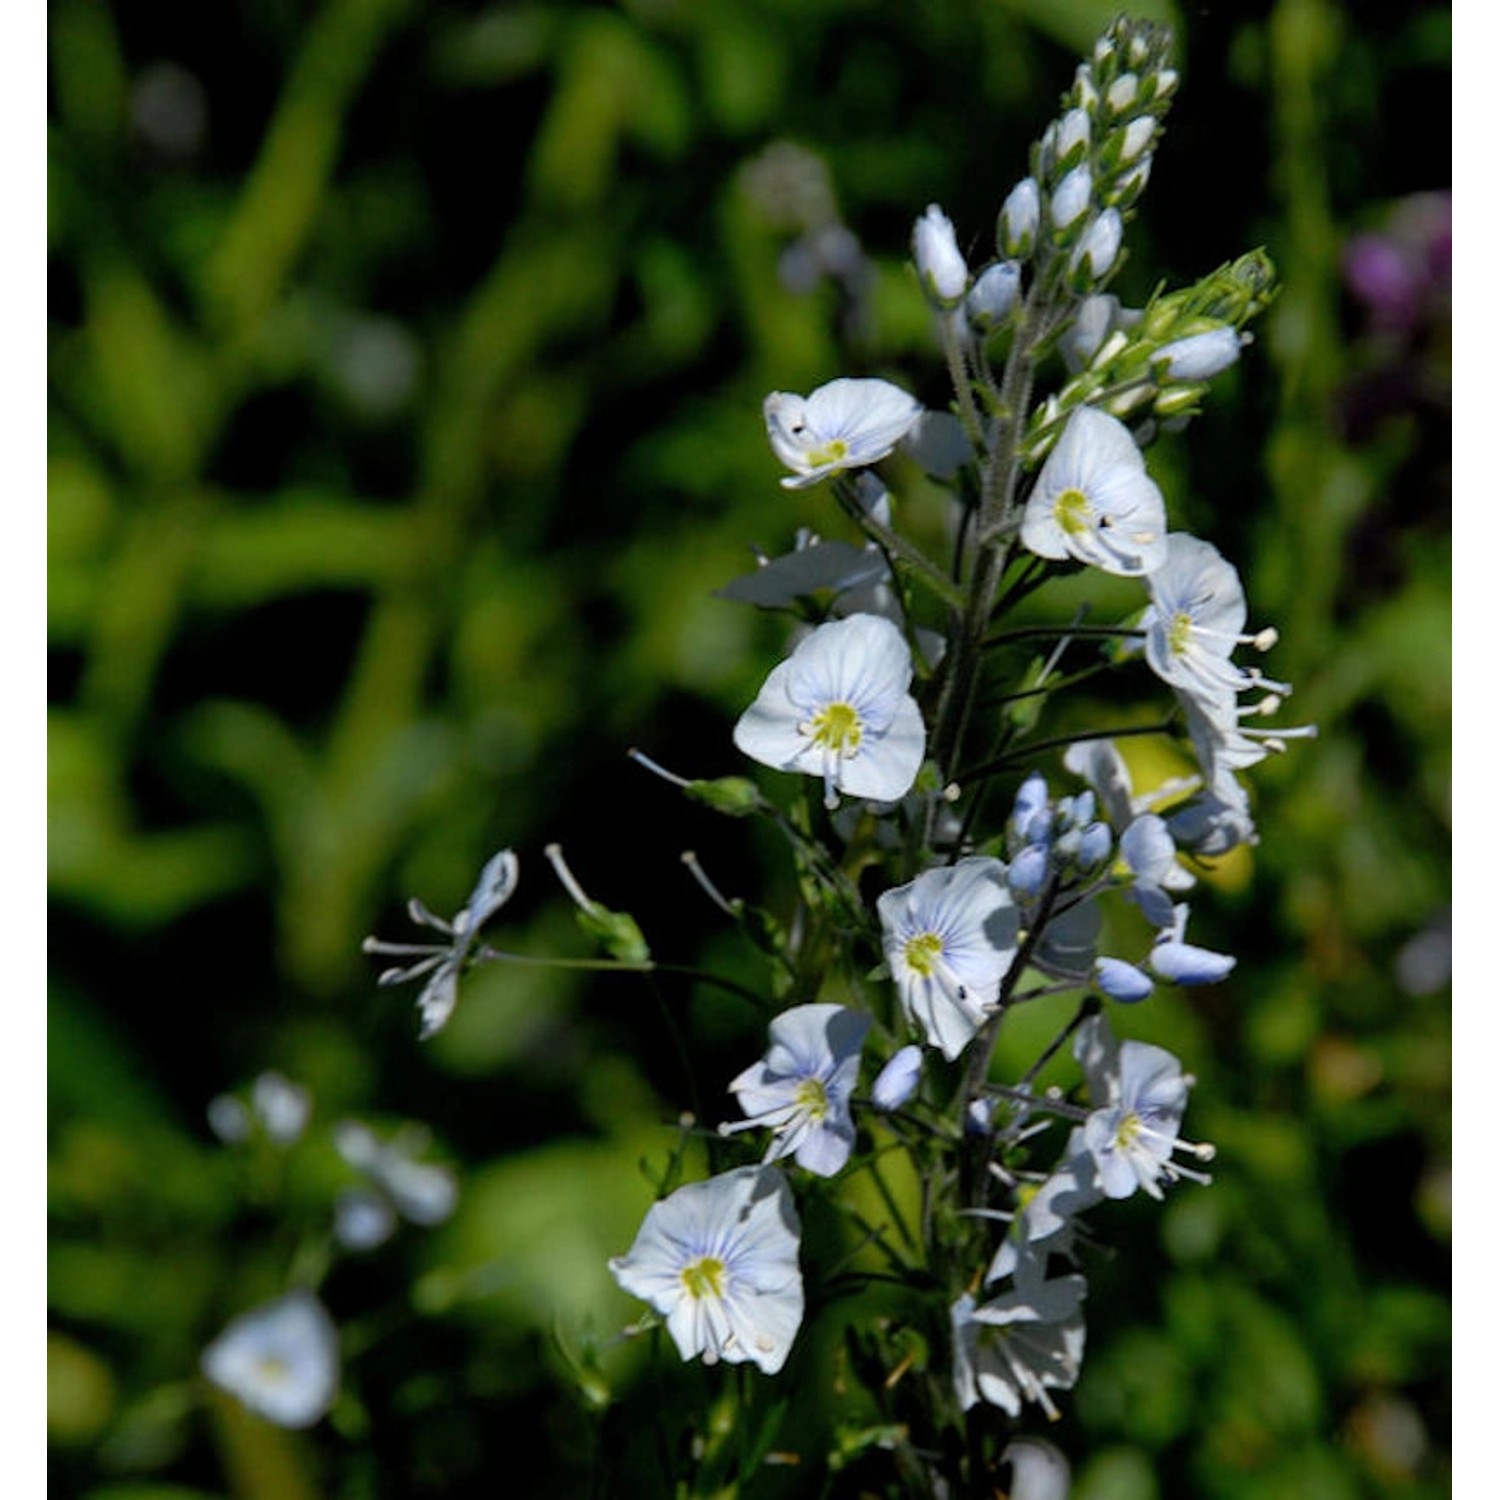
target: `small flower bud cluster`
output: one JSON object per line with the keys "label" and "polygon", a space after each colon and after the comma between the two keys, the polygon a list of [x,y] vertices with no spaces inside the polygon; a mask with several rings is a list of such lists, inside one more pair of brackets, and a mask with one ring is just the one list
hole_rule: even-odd
{"label": "small flower bud cluster", "polygon": [[1038,463],[1051,451],[1072,411],[1089,404],[1123,420],[1181,423],[1197,414],[1210,381],[1236,363],[1250,336],[1241,326],[1271,303],[1277,291],[1274,266],[1260,249],[1219,268],[1190,287],[1155,297],[1144,310],[1125,309],[1114,296],[1098,292],[1082,298],[1058,345],[1073,378],[1034,411],[1023,449],[1028,463]]}
{"label": "small flower bud cluster", "polygon": [[1032,150],[1032,172],[1006,198],[997,223],[997,247],[1004,260],[1023,262],[1036,257],[1039,271],[1051,275],[1056,266],[1072,290],[1082,295],[1099,286],[1118,267],[1125,220],[1148,180],[1153,150],[1178,80],[1167,62],[1169,36],[1162,27],[1122,19],[1113,26],[1089,60],[1080,65],[1061,112]]}
{"label": "small flower bud cluster", "polygon": [[1034,772],[1021,784],[1007,829],[1007,842],[1012,857],[1006,881],[1016,898],[1027,902],[1039,894],[1050,877],[1056,879],[1061,887],[1096,873],[1110,857],[1113,843],[1109,826],[1095,817],[1096,799],[1092,790],[1051,802],[1044,777]]}

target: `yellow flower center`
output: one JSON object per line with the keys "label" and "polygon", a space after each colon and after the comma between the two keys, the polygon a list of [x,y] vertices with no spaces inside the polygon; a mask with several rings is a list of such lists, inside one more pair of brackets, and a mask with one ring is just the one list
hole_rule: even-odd
{"label": "yellow flower center", "polygon": [[1185,612],[1178,612],[1173,618],[1168,631],[1168,646],[1172,654],[1179,656],[1185,654],[1189,647],[1193,630],[1193,622],[1191,616]]}
{"label": "yellow flower center", "polygon": [[849,454],[848,443],[842,439],[832,439],[821,447],[808,450],[805,456],[806,463],[812,467],[821,467],[842,464]]}
{"label": "yellow flower center", "polygon": [[1139,1115],[1133,1112],[1124,1117],[1117,1128],[1114,1144],[1118,1150],[1130,1150],[1140,1135],[1144,1124]]}
{"label": "yellow flower center", "polygon": [[290,1375],[290,1365],[280,1357],[267,1355],[260,1358],[256,1366],[258,1377],[268,1385],[282,1384]]}
{"label": "yellow flower center", "polygon": [[795,1102],[813,1121],[821,1121],[828,1113],[828,1099],[826,1089],[822,1081],[815,1078],[804,1079],[798,1086],[795,1095]]}
{"label": "yellow flower center", "polygon": [[726,1281],[726,1266],[717,1257],[705,1256],[683,1268],[680,1274],[682,1282],[689,1295],[698,1301],[708,1297],[723,1298]]}
{"label": "yellow flower center", "polygon": [[833,702],[821,709],[811,720],[810,727],[814,744],[833,751],[840,756],[850,756],[858,749],[863,735],[863,727],[858,713],[852,705],[844,702]]}
{"label": "yellow flower center", "polygon": [[924,978],[932,976],[943,947],[942,937],[932,931],[911,938],[905,943],[904,956],[909,967]]}
{"label": "yellow flower center", "polygon": [[1054,503],[1054,518],[1065,533],[1076,536],[1089,530],[1091,507],[1087,496],[1078,488],[1067,488],[1059,494]]}

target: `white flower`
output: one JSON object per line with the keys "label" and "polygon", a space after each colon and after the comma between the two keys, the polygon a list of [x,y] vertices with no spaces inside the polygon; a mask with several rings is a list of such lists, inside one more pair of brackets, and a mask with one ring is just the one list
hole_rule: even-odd
{"label": "white flower", "polygon": [[734,740],[739,749],[763,765],[823,777],[826,806],[836,808],[839,794],[895,802],[911,790],[925,751],[925,729],[918,706],[908,691],[912,675],[911,654],[898,628],[888,620],[871,614],[858,614],[817,627],[770,674],[757,697],[735,726]]}
{"label": "white flower", "polygon": [[1017,917],[1006,883],[1004,865],[992,858],[976,856],[922,873],[915,881],[883,893],[877,900],[885,954],[905,1013],[949,1061],[957,1057],[986,1018],[1018,948]]}
{"label": "white flower", "polygon": [[341,1190],[335,1200],[334,1234],[339,1243],[348,1249],[358,1251],[373,1249],[386,1242],[396,1229],[395,1211],[387,1200],[375,1191],[365,1188],[347,1188]]}
{"label": "white flower", "polygon": [[494,855],[483,868],[466,904],[450,922],[435,915],[414,897],[407,905],[412,921],[442,933],[447,941],[441,944],[394,944],[369,936],[362,945],[365,953],[418,958],[416,963],[384,969],[377,980],[382,987],[431,974],[418,998],[422,1040],[430,1037],[446,1025],[456,1004],[458,981],[483,924],[514,892],[518,878],[518,860],[508,848]]}
{"label": "white flower", "polygon": [[840,378],[824,385],[807,397],[775,391],[765,398],[764,413],[769,439],[778,458],[795,474],[781,481],[786,488],[804,488],[834,473],[870,465],[887,456],[920,416],[923,407],[911,395],[885,380]]}
{"label": "white flower", "polygon": [[872,1018],[837,1004],[809,1004],[790,1008],[770,1023],[770,1046],[765,1058],[739,1075],[729,1086],[749,1119],[720,1127],[723,1134],[763,1125],[775,1131],[764,1160],[768,1163],[793,1153],[799,1165],[820,1176],[833,1177],[846,1164],[856,1137],[849,1101],[858,1075],[861,1050]]}
{"label": "white flower", "polygon": [[315,1295],[299,1289],[233,1320],[202,1355],[202,1369],[209,1380],[268,1421],[287,1428],[306,1428],[321,1419],[332,1406],[338,1386],[338,1338],[336,1329]]}
{"label": "white flower", "polygon": [[1234,695],[1247,686],[1246,672],[1229,660],[1237,645],[1254,640],[1244,634],[1247,612],[1245,597],[1237,572],[1211,543],[1178,531],[1167,536],[1163,559],[1147,577],[1152,601],[1141,621],[1146,633],[1144,648],[1148,664],[1165,682],[1208,704],[1227,691]]}
{"label": "white flower", "polygon": [[406,1220],[428,1228],[441,1223],[451,1216],[459,1194],[453,1173],[445,1166],[416,1161],[415,1154],[426,1142],[425,1130],[408,1128],[386,1143],[381,1141],[370,1128],[357,1121],[344,1120],[335,1129],[335,1144],[339,1153],[347,1163],[366,1175]]}
{"label": "white flower", "polygon": [[251,1102],[265,1129],[267,1136],[277,1145],[290,1145],[300,1138],[310,1118],[312,1105],[311,1097],[307,1090],[291,1082],[279,1072],[272,1070],[260,1074],[252,1084]]}
{"label": "white flower", "polygon": [[630,1252],[609,1262],[616,1280],[628,1292],[650,1303],[662,1317],[684,1361],[701,1355],[706,1362],[753,1362],[766,1374],[775,1374],[783,1365],[803,1316],[804,1294],[798,1259],[800,1227],[788,1182],[777,1168],[762,1166],[739,1169],[681,1188],[649,1209]]}
{"label": "white flower", "polygon": [[1037,1402],[1052,1419],[1059,1415],[1047,1390],[1072,1388],[1079,1374],[1086,1339],[1081,1307],[1086,1288],[1082,1275],[1068,1275],[1048,1280],[1036,1257],[1025,1256],[1017,1270],[1013,1291],[977,1307],[972,1296],[964,1295],[951,1308],[956,1393],[964,1411],[982,1399],[1018,1417],[1023,1401]]}
{"label": "white flower", "polygon": [[1160,491],[1147,474],[1144,459],[1124,423],[1094,408],[1086,405],[1075,410],[1039,475],[1024,509],[1021,534],[1024,545],[1039,556],[1056,560],[1071,557],[1119,576],[1149,574],[1166,560],[1165,509]]}
{"label": "white flower", "polygon": [[968,268],[958,246],[952,222],[937,204],[930,204],[924,215],[916,221],[913,232],[913,257],[923,289],[939,306],[951,307],[961,300],[968,285]]}
{"label": "white flower", "polygon": [[1178,1134],[1191,1080],[1183,1073],[1179,1060],[1164,1049],[1145,1043],[1117,1040],[1101,1014],[1084,1022],[1075,1039],[1075,1051],[1087,1078],[1091,1099],[1097,1103],[1082,1127],[1082,1144],[1094,1160],[1099,1188],[1110,1199],[1129,1197],[1139,1187],[1153,1198],[1162,1199],[1161,1178],[1170,1181],[1182,1176],[1202,1178],[1172,1160],[1177,1149],[1202,1156],[1209,1150],[1182,1143]]}

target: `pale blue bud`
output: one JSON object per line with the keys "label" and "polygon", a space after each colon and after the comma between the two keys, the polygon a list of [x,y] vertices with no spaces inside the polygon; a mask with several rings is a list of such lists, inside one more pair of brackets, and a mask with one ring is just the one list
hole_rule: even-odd
{"label": "pale blue bud", "polygon": [[1109,857],[1112,846],[1111,830],[1105,822],[1094,822],[1083,830],[1080,839],[1077,862],[1086,870],[1093,869],[1103,864]]}
{"label": "pale blue bud", "polygon": [[1041,772],[1033,771],[1026,777],[1018,790],[1012,812],[1012,820],[1015,827],[1022,830],[1028,825],[1036,814],[1047,812],[1049,804],[1047,783]]}
{"label": "pale blue bud", "polygon": [[1122,113],[1134,103],[1139,91],[1139,81],[1135,73],[1125,73],[1116,78],[1107,90],[1106,101],[1111,111],[1117,114]]}
{"label": "pale blue bud", "polygon": [[906,1103],[915,1091],[919,1080],[922,1066],[922,1050],[915,1044],[905,1046],[895,1053],[878,1074],[872,1086],[872,1100],[876,1108],[885,1111],[894,1111]]}
{"label": "pale blue bud", "polygon": [[1092,223],[1075,249],[1071,264],[1075,271],[1081,272],[1086,268],[1088,278],[1095,281],[1102,277],[1113,267],[1121,244],[1123,229],[1121,217],[1117,209],[1111,208],[1101,213]]}
{"label": "pale blue bud", "polygon": [[1034,248],[1039,226],[1041,207],[1040,192],[1036,179],[1029,177],[1019,182],[1011,191],[1002,205],[997,230],[1000,251],[1011,259],[1026,259]]}
{"label": "pale blue bud", "polygon": [[1050,860],[1049,851],[1045,846],[1033,844],[1020,852],[1010,866],[1007,879],[1011,892],[1022,897],[1031,897],[1039,892],[1046,879]]}
{"label": "pale blue bud", "polygon": [[1122,165],[1131,163],[1145,150],[1152,140],[1156,127],[1156,122],[1152,116],[1146,115],[1133,119],[1124,130],[1119,159]]}
{"label": "pale blue bud", "polygon": [[1162,361],[1166,362],[1165,375],[1168,380],[1197,381],[1210,379],[1237,362],[1240,352],[1240,337],[1236,330],[1226,325],[1174,341],[1162,347],[1153,358],[1153,364],[1159,366]]}
{"label": "pale blue bud", "polygon": [[931,204],[914,225],[912,244],[914,261],[924,290],[940,307],[953,306],[962,298],[968,284],[968,270],[963,256],[958,247],[953,225],[937,204]]}
{"label": "pale blue bud", "polygon": [[1066,166],[1076,157],[1086,153],[1090,139],[1090,123],[1087,113],[1082,108],[1073,108],[1066,112],[1058,123],[1055,144],[1055,155],[1058,166]]}
{"label": "pale blue bud", "polygon": [[1087,209],[1091,199],[1093,184],[1091,172],[1086,165],[1080,165],[1067,173],[1053,193],[1050,204],[1050,215],[1054,227],[1060,230],[1065,229],[1076,221]]}
{"label": "pale blue bud", "polygon": [[1095,960],[1095,980],[1100,990],[1110,998],[1122,1003],[1136,1003],[1148,997],[1154,989],[1153,981],[1136,966],[1121,960],[1108,957],[1100,957]]}
{"label": "pale blue bud", "polygon": [[1215,983],[1226,977],[1236,965],[1236,958],[1184,943],[1168,940],[1157,944],[1150,954],[1149,963],[1155,973],[1172,983],[1191,986]]}
{"label": "pale blue bud", "polygon": [[1004,321],[1018,300],[1021,282],[1021,269],[1018,261],[1008,260],[990,265],[977,279],[969,291],[966,303],[966,310],[970,323],[981,332],[988,332]]}

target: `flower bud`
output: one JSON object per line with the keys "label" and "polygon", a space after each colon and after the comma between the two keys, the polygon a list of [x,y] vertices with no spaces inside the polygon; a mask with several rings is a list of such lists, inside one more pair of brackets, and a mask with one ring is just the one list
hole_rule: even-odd
{"label": "flower bud", "polygon": [[1079,162],[1086,156],[1090,140],[1090,124],[1088,115],[1083,108],[1073,108],[1066,112],[1057,124],[1055,144],[1055,160],[1058,167],[1065,169]]}
{"label": "flower bud", "polygon": [[1156,121],[1151,115],[1142,115],[1132,120],[1126,127],[1123,134],[1119,158],[1121,165],[1126,165],[1135,161],[1151,142],[1156,128]]}
{"label": "flower bud", "polygon": [[1008,1492],[1011,1500],[1068,1500],[1070,1485],[1070,1465],[1062,1452],[1048,1441],[1030,1437],[1011,1440],[1001,1455],[1002,1463],[1011,1465],[1012,1477]]}
{"label": "flower bud", "polygon": [[1027,899],[1037,894],[1046,880],[1050,858],[1049,850],[1043,845],[1031,845],[1019,852],[1009,869],[1006,879],[1013,894]]}
{"label": "flower bud", "polygon": [[1123,229],[1121,217],[1117,209],[1111,208],[1101,213],[1091,224],[1074,250],[1070,264],[1075,286],[1098,281],[1110,271],[1114,264],[1120,248]]}
{"label": "flower bud", "polygon": [[1080,839],[1078,855],[1078,865],[1085,870],[1092,870],[1102,865],[1109,857],[1112,846],[1112,835],[1108,824],[1096,820],[1083,829]]}
{"label": "flower bud", "polygon": [[1018,300],[1021,280],[1021,268],[1017,261],[994,262],[980,274],[969,291],[966,303],[966,312],[971,325],[980,332],[987,333],[998,327],[1007,317]]}
{"label": "flower bud", "polygon": [[880,1071],[872,1086],[872,1099],[875,1107],[883,1111],[894,1111],[906,1103],[915,1091],[920,1077],[922,1062],[921,1048],[916,1045],[906,1045],[896,1052]]}
{"label": "flower bud", "polygon": [[1147,998],[1154,989],[1154,981],[1137,967],[1122,960],[1101,956],[1095,960],[1095,982],[1105,995],[1121,1003],[1133,1004]]}
{"label": "flower bud", "polygon": [[1139,92],[1139,80],[1136,74],[1128,72],[1116,78],[1110,85],[1106,93],[1106,103],[1113,113],[1120,114],[1129,109],[1136,99]]}
{"label": "flower bud", "polygon": [[1081,165],[1068,172],[1052,195],[1049,212],[1052,224],[1058,230],[1064,230],[1077,221],[1089,205],[1093,187],[1092,174],[1087,166]]}
{"label": "flower bud", "polygon": [[1011,191],[1002,206],[997,227],[997,241],[1002,254],[1012,259],[1022,260],[1030,256],[1035,244],[1040,218],[1040,192],[1036,179],[1029,177],[1019,182]]}
{"label": "flower bud", "polygon": [[952,223],[936,204],[932,204],[914,226],[912,243],[913,255],[919,278],[928,297],[940,307],[953,307],[963,296],[968,284],[968,268],[958,247]]}
{"label": "flower bud", "polygon": [[1225,326],[1183,337],[1164,346],[1153,356],[1153,366],[1164,372],[1165,379],[1179,381],[1200,381],[1210,379],[1238,361],[1240,350],[1240,335],[1232,328]]}

